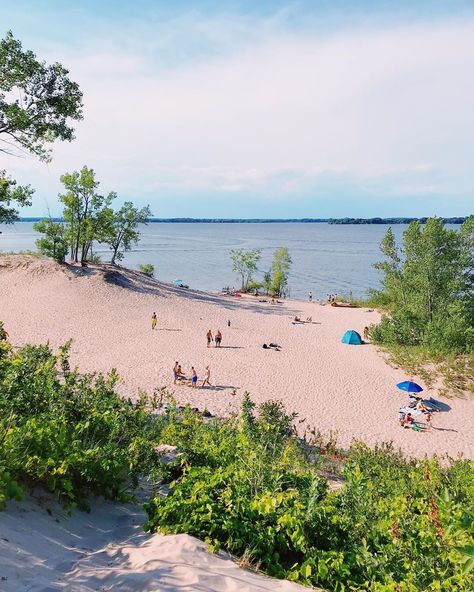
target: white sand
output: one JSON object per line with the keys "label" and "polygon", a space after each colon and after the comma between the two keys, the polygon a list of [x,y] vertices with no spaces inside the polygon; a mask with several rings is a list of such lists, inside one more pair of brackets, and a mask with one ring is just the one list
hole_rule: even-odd
{"label": "white sand", "polygon": [[224,553],[213,555],[208,552],[204,543],[185,534],[168,536],[144,533],[142,527],[146,517],[139,505],[122,505],[101,501],[94,502],[90,514],[73,510],[71,517],[49,496],[42,495],[17,503],[9,503],[6,511],[0,513],[0,591],[5,592],[50,592],[63,590],[69,592],[146,592],[303,592],[308,589],[292,583],[276,580],[242,569]]}
{"label": "white sand", "polygon": [[[176,288],[145,278],[142,274],[128,270],[63,268],[50,261],[19,256],[0,257],[0,315],[14,345],[49,342],[55,348],[72,336],[72,362],[85,371],[106,371],[115,366],[123,380],[121,391],[128,396],[135,396],[140,388],[150,392],[155,388],[165,387],[174,392],[179,403],[188,403],[221,415],[238,409],[244,392],[248,391],[257,403],[270,399],[281,399],[289,411],[297,411],[300,430],[308,425],[326,432],[337,430],[339,444],[346,447],[355,437],[371,445],[383,441],[392,441],[409,455],[419,456],[436,453],[474,457],[474,399],[448,399],[451,411],[434,415],[433,431],[421,433],[402,429],[397,420],[398,410],[408,397],[394,386],[404,379],[418,379],[388,365],[373,345],[351,346],[340,343],[345,329],[354,329],[362,334],[364,326],[377,320],[378,314],[360,309],[346,309],[296,301],[275,305],[260,303],[253,297],[241,299]],[[202,379],[206,364],[211,366],[213,388],[196,389],[172,383],[172,368],[177,359],[188,375],[193,364]],[[206,348],[206,333],[209,328],[214,332],[219,328],[223,334],[223,348]],[[296,315],[305,318],[310,315],[317,324],[293,325],[292,318]],[[263,349],[262,344],[272,342],[281,345],[281,352]],[[151,331],[151,313],[158,313],[158,330]],[[423,394],[437,398],[435,390]]]}

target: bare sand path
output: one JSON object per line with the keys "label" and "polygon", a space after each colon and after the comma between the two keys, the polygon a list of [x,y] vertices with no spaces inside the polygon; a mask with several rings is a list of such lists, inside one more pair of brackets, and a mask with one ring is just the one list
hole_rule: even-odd
{"label": "bare sand path", "polygon": [[[49,342],[54,348],[73,337],[72,362],[85,371],[106,371],[115,366],[123,380],[121,391],[128,396],[136,396],[140,388],[150,392],[155,388],[166,387],[175,393],[177,400],[222,415],[238,409],[244,392],[248,390],[257,403],[270,399],[281,399],[289,410],[299,413],[300,428],[310,425],[326,433],[336,429],[339,444],[347,446],[355,437],[371,445],[383,441],[392,441],[410,455],[459,453],[474,459],[474,401],[470,399],[449,399],[450,412],[435,414],[433,432],[420,433],[400,428],[397,418],[398,409],[408,399],[394,385],[409,377],[403,371],[390,368],[373,345],[351,346],[340,343],[345,329],[354,329],[362,334],[364,327],[377,319],[377,313],[358,309],[333,308],[312,303],[289,301],[276,305],[258,302],[257,298],[235,298],[176,288],[148,279],[137,272],[109,267],[88,269],[61,267],[50,261],[19,256],[3,256],[0,260],[0,317],[4,322],[14,345]],[[210,365],[213,388],[196,389],[172,383],[172,368],[177,359],[188,375],[193,365],[202,380],[205,365]],[[206,348],[207,329],[223,331],[222,348]],[[294,315],[304,318],[311,316],[315,324],[292,324]],[[279,343],[282,351],[264,350],[262,343]],[[151,330],[151,313],[157,312],[158,324],[156,332]]]}

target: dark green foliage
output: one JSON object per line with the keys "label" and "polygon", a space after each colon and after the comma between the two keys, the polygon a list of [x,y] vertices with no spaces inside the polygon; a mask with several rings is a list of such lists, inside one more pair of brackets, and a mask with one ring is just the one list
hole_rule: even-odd
{"label": "dark green foliage", "polygon": [[390,228],[381,244],[381,249],[386,259],[375,266],[384,272],[383,290],[377,297],[389,314],[385,316],[380,324],[371,328],[371,337],[376,342],[387,345],[423,346],[435,353],[469,353],[474,351],[474,217],[469,217],[458,231],[446,228],[440,218],[429,218],[423,228],[419,222],[413,222],[405,232],[402,247],[398,246]]}
{"label": "dark green foliage", "polygon": [[161,436],[163,443],[177,445],[182,454],[169,476],[170,490],[166,497],[154,497],[146,507],[149,518],[145,529],[166,532],[185,532],[205,540],[214,549],[222,547],[259,565],[269,574],[336,591],[363,590],[374,592],[416,592],[420,590],[464,592],[474,587],[470,555],[474,541],[474,468],[471,460],[441,463],[436,460],[408,461],[388,445],[372,450],[360,444],[352,447],[344,467],[345,483],[340,491],[330,491],[314,460],[310,461],[301,442],[292,434],[293,417],[286,414],[281,404],[271,401],[260,406],[257,416],[252,400],[246,394],[241,416],[222,421],[214,419],[208,421],[188,410],[179,415],[170,414]]}
{"label": "dark green foliage", "polygon": [[139,476],[153,471],[156,460],[152,447],[159,434],[159,425],[140,404],[134,405],[118,396],[114,389],[118,377],[113,371],[107,376],[90,374],[82,375],[69,368],[67,345],[56,357],[47,346],[26,346],[15,353],[4,343],[0,360],[0,475],[0,504],[3,495],[12,495],[12,485],[1,485],[6,478],[28,484],[42,484],[68,505],[86,505],[88,496],[92,494],[113,498],[121,498],[136,485]]}
{"label": "dark green foliage", "polygon": [[33,52],[23,50],[21,42],[14,38],[12,33],[8,32],[4,38],[0,40],[0,141],[2,145],[0,152],[12,153],[16,146],[21,151],[27,151],[44,160],[49,160],[49,152],[46,145],[58,139],[70,141],[74,138],[73,129],[69,124],[69,120],[82,120],[82,94],[77,84],[69,79],[67,70],[57,63],[50,65],[38,60]]}

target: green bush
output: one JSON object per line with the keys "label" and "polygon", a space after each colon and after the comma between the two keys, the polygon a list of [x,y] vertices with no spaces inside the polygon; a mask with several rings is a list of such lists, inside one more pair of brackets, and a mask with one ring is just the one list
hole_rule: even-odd
{"label": "green bush", "polygon": [[121,499],[136,485],[139,476],[153,472],[156,459],[151,445],[158,441],[160,422],[153,420],[141,404],[134,404],[121,398],[114,389],[118,376],[112,371],[109,375],[83,374],[69,370],[67,345],[57,356],[47,346],[27,346],[15,352],[5,347],[0,360],[0,462],[12,479],[29,484],[42,484],[68,505],[86,505],[88,496],[92,494]]}
{"label": "green bush", "polygon": [[338,491],[330,491],[318,468],[323,460],[293,435],[291,427],[294,417],[287,415],[280,403],[270,402],[261,406],[256,415],[253,402],[246,396],[241,415],[224,421],[206,420],[190,411],[170,415],[161,436],[163,442],[178,446],[182,455],[169,475],[169,495],[155,497],[145,506],[149,518],[145,528],[150,531],[188,533],[203,539],[214,549],[222,547],[239,556],[244,555],[272,575],[336,591],[363,590],[376,592],[463,591],[474,589],[471,555],[474,540],[474,474],[472,461],[407,460],[387,444],[372,450],[360,444],[353,446],[344,465],[344,486]]}
{"label": "green bush", "polygon": [[139,270],[144,274],[150,277],[152,277],[154,274],[154,266],[151,264],[147,264],[149,263],[145,264],[140,264],[139,266]]}

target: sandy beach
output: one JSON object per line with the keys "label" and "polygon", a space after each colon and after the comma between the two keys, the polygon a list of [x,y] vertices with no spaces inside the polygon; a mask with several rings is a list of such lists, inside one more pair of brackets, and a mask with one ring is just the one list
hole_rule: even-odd
{"label": "sandy beach", "polygon": [[[0,260],[0,314],[14,346],[49,342],[54,349],[72,337],[71,361],[84,371],[105,371],[116,368],[122,379],[120,389],[125,396],[136,397],[141,388],[149,392],[164,387],[173,393],[178,403],[209,409],[213,414],[224,415],[238,409],[245,390],[258,403],[271,399],[281,399],[289,411],[298,412],[298,429],[315,428],[324,433],[337,432],[338,444],[348,446],[354,438],[372,445],[384,441],[392,441],[408,455],[419,456],[435,454],[463,455],[474,459],[474,400],[457,398],[445,400],[451,410],[434,414],[433,431],[421,433],[402,429],[397,421],[398,411],[408,397],[394,386],[404,379],[417,379],[389,366],[373,345],[351,346],[340,342],[346,329],[354,329],[362,334],[364,327],[377,320],[377,313],[361,309],[334,308],[313,302],[288,301],[273,305],[253,297],[237,298],[172,287],[133,271],[105,266],[87,268],[60,266],[51,261],[21,256],[2,256]],[[201,384],[206,366],[210,366],[212,387],[193,389],[186,385],[173,385],[172,369],[178,360],[187,376],[195,366]],[[207,347],[206,335],[209,328],[214,334],[219,328],[223,335],[222,348]],[[313,324],[292,324],[295,315],[305,319],[311,315]],[[261,348],[264,342],[281,345],[281,351]],[[151,314],[157,313],[157,329],[151,330]],[[425,391],[424,395],[439,399],[436,391]]]}

